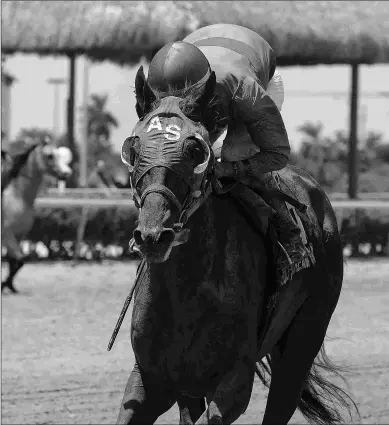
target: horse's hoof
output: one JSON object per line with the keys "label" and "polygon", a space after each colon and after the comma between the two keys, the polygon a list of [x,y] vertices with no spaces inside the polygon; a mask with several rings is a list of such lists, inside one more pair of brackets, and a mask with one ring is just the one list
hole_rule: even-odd
{"label": "horse's hoof", "polygon": [[5,282],[3,282],[1,286],[1,292],[3,292],[5,288],[8,288],[10,291],[11,292],[15,294],[17,294],[20,292],[11,284],[9,284]]}

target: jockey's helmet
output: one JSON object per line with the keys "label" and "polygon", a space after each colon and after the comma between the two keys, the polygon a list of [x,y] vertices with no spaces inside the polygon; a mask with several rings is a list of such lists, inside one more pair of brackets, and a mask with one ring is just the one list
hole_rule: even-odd
{"label": "jockey's helmet", "polygon": [[199,88],[206,83],[211,74],[210,65],[205,55],[195,46],[189,43],[180,41],[167,44],[156,53],[150,64],[148,74],[148,83],[151,89],[164,93],[171,91],[179,91],[185,88]]}

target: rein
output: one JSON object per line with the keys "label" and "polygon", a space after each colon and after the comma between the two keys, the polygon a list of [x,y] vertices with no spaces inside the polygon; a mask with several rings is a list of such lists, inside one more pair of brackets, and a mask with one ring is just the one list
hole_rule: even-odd
{"label": "rein", "polygon": [[[164,195],[174,203],[179,211],[179,217],[178,222],[173,225],[175,236],[172,246],[180,244],[181,235],[184,233],[184,227],[188,220],[201,205],[206,201],[213,191],[219,195],[229,192],[238,182],[223,186],[214,174],[216,159],[211,146],[207,144],[209,155],[207,162],[200,165],[199,173],[197,173],[191,183],[189,192],[182,204],[175,194],[163,184],[150,184],[140,196],[133,181],[134,167],[130,168],[130,183],[133,194],[134,204],[140,213],[146,196],[151,193],[160,193]],[[144,257],[138,268],[135,280],[126,299],[116,324],[112,335],[108,345],[108,352],[113,346],[133,296],[134,292],[143,279],[147,269],[147,263]],[[131,250],[138,252],[134,238],[132,238],[129,245]],[[180,178],[184,180],[182,176],[178,174]],[[168,168],[174,172],[169,166]]]}
{"label": "rein", "polygon": [[175,242],[178,241],[180,234],[188,220],[193,214],[206,200],[212,192],[213,184],[213,179],[209,179],[207,175],[210,175],[213,169],[213,165],[210,170],[206,173],[205,172],[199,189],[194,189],[192,186],[189,192],[183,203],[180,202],[176,196],[170,189],[163,185],[157,184],[152,184],[146,188],[140,196],[135,186],[133,185],[132,176],[130,176],[130,182],[133,193],[134,203],[140,213],[146,196],[151,193],[160,193],[166,196],[179,210],[179,217],[178,222],[173,225],[173,229],[176,233]]}
{"label": "rein", "polygon": [[[173,229],[175,233],[175,238],[173,242],[178,244],[184,227],[188,220],[199,207],[205,202],[212,192],[216,179],[213,173],[215,161],[215,158],[211,148],[208,149],[210,154],[207,165],[201,175],[201,179],[198,185],[191,185],[190,191],[182,204],[171,190],[165,186],[160,184],[150,184],[140,196],[133,182],[133,172],[130,173],[130,184],[133,191],[133,197],[135,205],[140,212],[143,205],[145,197],[151,193],[159,193],[163,194],[175,204],[180,212],[178,222],[173,225]],[[108,351],[111,350],[115,341],[133,296],[136,287],[140,284],[147,269],[146,259],[142,259],[137,271],[136,277],[129,294],[126,299],[116,324],[112,335],[108,345]],[[137,251],[134,238],[130,242],[130,249]]]}
{"label": "rein", "polygon": [[[133,173],[130,173],[130,183],[133,193],[133,197],[135,205],[140,212],[143,206],[144,201],[147,195],[151,193],[160,193],[166,196],[177,208],[179,212],[179,217],[178,222],[173,225],[173,229],[175,233],[175,238],[173,242],[179,242],[183,229],[188,220],[199,207],[205,202],[212,192],[213,186],[214,188],[215,178],[213,173],[215,162],[215,157],[210,146],[208,144],[209,153],[209,157],[205,168],[197,175],[201,177],[200,179],[196,178],[191,183],[189,192],[184,201],[181,203],[175,194],[168,188],[164,185],[158,184],[151,184],[145,189],[141,195],[138,192],[136,186],[133,181]],[[131,247],[135,246],[134,242],[131,242]],[[169,166],[167,168],[174,172]],[[178,174],[181,179],[184,178]]]}

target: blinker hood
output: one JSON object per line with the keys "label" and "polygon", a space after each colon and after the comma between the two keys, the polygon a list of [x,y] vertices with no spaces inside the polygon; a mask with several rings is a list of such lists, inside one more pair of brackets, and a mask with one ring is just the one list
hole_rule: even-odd
{"label": "blinker hood", "polygon": [[[133,164],[129,164],[125,159],[130,157],[130,151],[132,144],[130,138],[125,141],[122,148],[122,160],[129,168],[132,173],[135,186],[142,176],[152,168],[159,166],[163,166],[170,169],[180,175],[186,183],[190,185],[193,180],[193,173],[198,174],[203,174],[207,168],[210,157],[210,146],[208,133],[199,125],[187,118],[179,108],[179,103],[182,99],[170,96],[161,100],[160,106],[146,116],[135,126],[132,137],[139,137],[140,141],[139,145],[140,149],[137,161]],[[206,154],[206,159],[204,163],[197,166],[195,170],[190,166],[189,162],[184,161],[182,156],[184,147],[184,142],[189,137],[195,137],[202,145]]]}

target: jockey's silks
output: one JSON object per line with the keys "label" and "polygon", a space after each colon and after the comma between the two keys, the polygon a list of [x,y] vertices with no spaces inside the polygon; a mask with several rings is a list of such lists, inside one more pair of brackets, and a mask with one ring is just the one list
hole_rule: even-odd
{"label": "jockey's silks", "polygon": [[223,144],[221,155],[224,160],[233,161],[249,159],[253,175],[279,170],[286,165],[290,154],[290,145],[283,121],[279,111],[271,98],[266,92],[266,88],[276,69],[276,59],[274,51],[266,41],[258,34],[246,28],[229,24],[217,24],[202,28],[192,33],[183,40],[197,46],[207,58],[213,71],[215,71],[217,82],[216,90],[220,100],[224,117],[229,118],[228,131]]}

